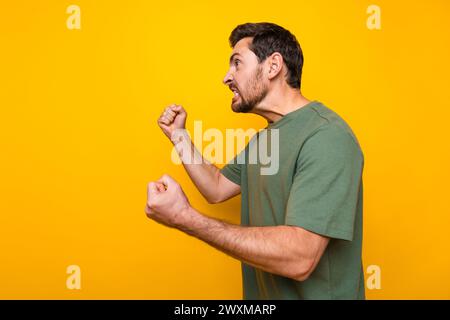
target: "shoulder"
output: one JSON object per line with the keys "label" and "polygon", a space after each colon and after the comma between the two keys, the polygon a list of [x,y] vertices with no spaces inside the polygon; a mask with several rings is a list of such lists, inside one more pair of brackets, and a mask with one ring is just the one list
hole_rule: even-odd
{"label": "shoulder", "polygon": [[317,103],[312,106],[313,113],[316,119],[314,128],[309,132],[308,136],[305,140],[305,143],[314,144],[318,144],[332,148],[337,146],[357,149],[362,153],[360,144],[355,134],[349,125],[341,116],[331,109],[321,103]]}
{"label": "shoulder", "polygon": [[308,164],[323,165],[327,167],[339,168],[341,166],[354,165],[355,163],[364,164],[364,156],[357,140],[352,135],[350,132],[338,124],[332,122],[322,125],[313,132],[310,135],[305,141],[300,151],[298,159],[300,165]]}

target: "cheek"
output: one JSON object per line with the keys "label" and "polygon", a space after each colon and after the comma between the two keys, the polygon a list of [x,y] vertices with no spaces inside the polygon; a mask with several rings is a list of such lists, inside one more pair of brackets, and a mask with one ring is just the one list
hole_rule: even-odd
{"label": "cheek", "polygon": [[246,75],[242,75],[238,80],[237,78],[236,84],[237,82],[237,86],[240,92],[244,92],[250,88],[250,80],[248,76]]}
{"label": "cheek", "polygon": [[235,82],[239,88],[243,88],[249,85],[248,84],[248,83],[252,76],[251,72],[250,72],[246,70],[240,70],[235,73],[235,77],[234,78]]}

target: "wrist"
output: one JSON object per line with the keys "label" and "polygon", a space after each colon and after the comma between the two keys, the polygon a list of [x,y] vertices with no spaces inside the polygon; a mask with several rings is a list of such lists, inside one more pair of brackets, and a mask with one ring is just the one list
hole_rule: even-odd
{"label": "wrist", "polygon": [[180,230],[188,234],[193,235],[194,231],[195,231],[196,227],[195,225],[200,221],[203,216],[192,207],[190,205],[183,209],[180,213],[180,217],[182,217],[176,227]]}
{"label": "wrist", "polygon": [[190,140],[189,139],[189,137],[188,133],[185,128],[180,128],[174,130],[169,138],[172,144],[175,146],[179,143]]}

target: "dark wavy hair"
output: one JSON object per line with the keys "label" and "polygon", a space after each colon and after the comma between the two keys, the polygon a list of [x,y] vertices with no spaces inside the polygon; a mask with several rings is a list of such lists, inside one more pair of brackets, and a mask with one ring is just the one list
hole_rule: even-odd
{"label": "dark wavy hair", "polygon": [[239,25],[232,31],[229,40],[230,45],[233,49],[237,42],[246,37],[253,37],[252,42],[249,48],[257,57],[259,63],[263,62],[268,57],[275,52],[280,53],[287,67],[288,71],[286,80],[290,87],[300,89],[301,85],[301,79],[303,63],[304,60],[302,50],[295,36],[287,30],[280,26],[272,23],[263,22],[261,23],[247,23]]}

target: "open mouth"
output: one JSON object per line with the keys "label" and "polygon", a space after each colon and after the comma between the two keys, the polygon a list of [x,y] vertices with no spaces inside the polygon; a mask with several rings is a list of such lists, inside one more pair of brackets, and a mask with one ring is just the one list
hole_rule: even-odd
{"label": "open mouth", "polygon": [[233,87],[232,87],[229,89],[233,92],[233,96],[232,101],[233,101],[237,100],[240,96],[240,95],[237,89]]}

